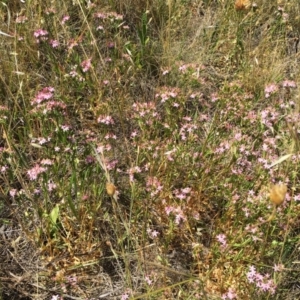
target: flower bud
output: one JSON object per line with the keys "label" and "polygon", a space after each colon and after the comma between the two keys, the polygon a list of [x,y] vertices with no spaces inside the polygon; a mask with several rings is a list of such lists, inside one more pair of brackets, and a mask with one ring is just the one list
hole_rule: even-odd
{"label": "flower bud", "polygon": [[277,185],[272,185],[270,189],[269,197],[271,202],[277,206],[281,205],[284,201],[286,197],[287,190],[287,186],[284,184],[275,184]]}
{"label": "flower bud", "polygon": [[110,182],[107,182],[106,185],[106,189],[107,193],[109,196],[113,196],[115,194],[116,188],[114,184]]}
{"label": "flower bud", "polygon": [[235,9],[238,11],[246,10],[250,8],[251,4],[249,0],[236,0],[235,3]]}

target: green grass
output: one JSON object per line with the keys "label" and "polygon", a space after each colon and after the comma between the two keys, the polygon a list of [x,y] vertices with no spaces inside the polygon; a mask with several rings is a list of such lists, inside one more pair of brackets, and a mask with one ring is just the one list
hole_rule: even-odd
{"label": "green grass", "polygon": [[[24,2],[2,2],[0,12],[1,24],[0,125],[0,178],[1,182],[0,225],[4,224],[1,244],[0,275],[3,299],[21,299],[21,295],[33,299],[192,299],[297,299],[300,188],[299,183],[299,54],[297,49],[300,5],[295,0],[275,5],[272,1],[258,1],[245,10],[236,10],[233,1],[96,1],[90,5],[85,1],[55,1],[51,4],[33,0]],[[288,191],[280,196],[285,202],[274,208],[271,200],[284,184]]]}

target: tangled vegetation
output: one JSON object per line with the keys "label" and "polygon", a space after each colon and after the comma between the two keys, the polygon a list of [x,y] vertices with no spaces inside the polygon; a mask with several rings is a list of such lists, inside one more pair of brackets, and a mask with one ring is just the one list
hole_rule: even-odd
{"label": "tangled vegetation", "polygon": [[299,67],[300,1],[244,0],[118,0],[14,1],[2,0],[0,6],[0,135],[0,299],[163,299],[204,299],[208,300],[241,299],[298,299],[300,295],[299,280],[300,188],[298,171],[300,158]]}

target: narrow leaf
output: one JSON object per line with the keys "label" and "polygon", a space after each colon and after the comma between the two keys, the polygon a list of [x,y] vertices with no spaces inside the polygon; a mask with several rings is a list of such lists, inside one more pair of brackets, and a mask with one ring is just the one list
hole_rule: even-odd
{"label": "narrow leaf", "polygon": [[281,157],[270,165],[270,168],[276,165],[281,163],[286,160],[294,154],[288,154],[286,155],[285,155]]}

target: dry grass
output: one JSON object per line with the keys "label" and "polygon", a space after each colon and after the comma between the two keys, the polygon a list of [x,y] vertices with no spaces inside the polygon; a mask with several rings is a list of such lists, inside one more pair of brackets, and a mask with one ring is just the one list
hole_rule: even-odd
{"label": "dry grass", "polygon": [[[1,299],[244,299],[298,299],[299,225],[299,203],[300,197],[299,174],[299,38],[300,6],[296,0],[278,3],[271,1],[161,1],[58,1],[42,3],[34,0],[30,2],[4,1],[0,10],[0,52],[1,56],[0,93],[0,179],[1,183],[0,216],[0,269]],[[281,205],[272,205],[279,189],[285,192],[280,194]]]}

